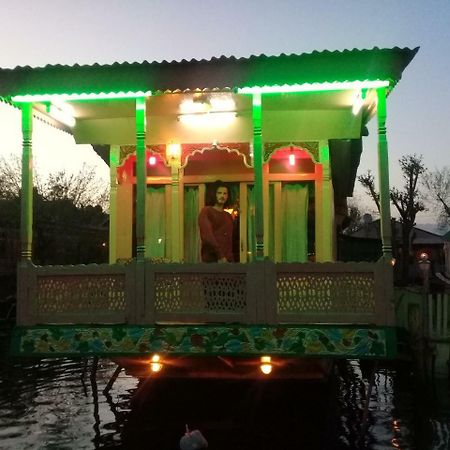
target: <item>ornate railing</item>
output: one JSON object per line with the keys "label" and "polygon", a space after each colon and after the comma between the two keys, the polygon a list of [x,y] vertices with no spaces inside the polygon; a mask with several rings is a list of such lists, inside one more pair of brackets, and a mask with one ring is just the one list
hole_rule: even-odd
{"label": "ornate railing", "polygon": [[58,323],[116,323],[139,324],[172,323],[194,324],[201,323],[225,323],[262,324],[295,323],[301,324],[316,323],[393,325],[392,290],[392,268],[385,262],[374,263],[276,264],[269,262],[245,264],[155,264],[150,262],[140,263],[133,261],[127,264],[74,266],[56,266],[38,267],[30,264],[19,269],[18,323],[23,325]]}

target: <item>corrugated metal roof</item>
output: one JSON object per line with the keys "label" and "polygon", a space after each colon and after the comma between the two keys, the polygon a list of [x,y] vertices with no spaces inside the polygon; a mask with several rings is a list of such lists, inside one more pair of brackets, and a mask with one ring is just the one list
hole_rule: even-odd
{"label": "corrugated metal roof", "polygon": [[270,56],[262,55],[245,58],[228,57],[222,56],[208,60],[172,61],[131,63],[127,62],[102,65],[48,65],[44,67],[17,67],[13,69],[0,69],[0,96],[35,94],[87,93],[131,91],[163,91],[208,90],[257,86],[365,80],[388,80],[395,84],[401,77],[402,73],[419,49],[400,48],[380,49],[376,47],[370,50],[316,51],[311,53]]}

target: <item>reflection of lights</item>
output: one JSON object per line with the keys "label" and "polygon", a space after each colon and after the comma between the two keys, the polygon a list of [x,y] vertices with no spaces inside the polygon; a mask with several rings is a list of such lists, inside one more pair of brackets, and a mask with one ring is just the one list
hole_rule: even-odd
{"label": "reflection of lights", "polygon": [[395,266],[396,262],[396,258],[392,258],[391,261],[391,265],[394,266]]}
{"label": "reflection of lights", "polygon": [[226,111],[230,112],[235,110],[235,103],[231,97],[227,96],[213,96],[210,98],[211,112],[217,111],[221,111],[225,112]]}
{"label": "reflection of lights", "polygon": [[196,127],[209,126],[225,126],[232,122],[236,116],[235,110],[236,106],[234,100],[230,95],[222,94],[195,94],[192,98],[182,101],[180,105],[180,110],[181,114],[178,118],[183,124]]}
{"label": "reflection of lights", "polygon": [[295,166],[295,155],[292,153],[290,153],[289,156],[289,165],[291,166]]}
{"label": "reflection of lights", "polygon": [[[62,109],[54,104],[50,104],[49,109],[49,113],[53,118],[66,125],[70,127],[74,127],[76,123],[76,121],[74,117],[69,113],[69,109],[63,108],[65,109]],[[70,105],[66,105],[64,106],[68,106]]]}
{"label": "reflection of lights", "polygon": [[210,127],[222,127],[228,125],[233,122],[236,117],[236,112],[224,112],[213,112],[194,114],[185,114],[179,116],[179,121],[184,124],[188,126],[199,127],[209,126]]}
{"label": "reflection of lights", "polygon": [[154,354],[151,359],[150,367],[152,372],[156,373],[161,371],[163,367],[163,365],[160,361],[160,357],[158,354]]}
{"label": "reflection of lights", "polygon": [[106,242],[103,242],[102,245],[104,247],[106,247]]}
{"label": "reflection of lights", "polygon": [[272,371],[271,357],[269,356],[262,356],[260,359],[261,363],[260,368],[261,372],[266,375],[269,375]]}
{"label": "reflection of lights", "polygon": [[154,156],[150,156],[149,160],[149,164],[153,166],[154,165],[156,164],[156,157]]}
{"label": "reflection of lights", "polygon": [[192,98],[183,100],[180,105],[180,111],[182,115],[199,114],[213,112],[231,112],[235,110],[235,103],[231,96],[224,94],[220,95],[214,94],[209,95],[203,94],[195,94]]}
{"label": "reflection of lights", "polygon": [[163,240],[162,238],[158,238],[158,244],[161,244]]}
{"label": "reflection of lights", "polygon": [[361,109],[364,103],[363,95],[362,94],[360,90],[358,92],[357,90],[353,100],[352,111],[353,115],[357,115]]}
{"label": "reflection of lights", "polygon": [[175,163],[179,164],[180,163],[181,151],[181,145],[178,143],[169,143],[166,148],[166,154],[167,160],[173,164]]}

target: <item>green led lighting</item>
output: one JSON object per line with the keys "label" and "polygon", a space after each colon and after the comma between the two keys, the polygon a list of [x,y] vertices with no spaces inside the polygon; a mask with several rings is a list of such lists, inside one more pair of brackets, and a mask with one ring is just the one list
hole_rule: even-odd
{"label": "green led lighting", "polygon": [[314,83],[309,83],[289,85],[258,86],[250,87],[238,88],[238,93],[243,94],[256,94],[279,93],[313,92],[316,91],[330,91],[356,89],[374,89],[388,87],[390,83],[386,80],[367,80],[363,81],[334,82]]}
{"label": "green led lighting", "polygon": [[125,92],[93,93],[69,94],[47,94],[25,95],[12,96],[11,100],[16,103],[48,102],[56,101],[66,101],[89,100],[116,99],[138,98],[143,97],[151,96],[151,91],[139,91],[135,92]]}

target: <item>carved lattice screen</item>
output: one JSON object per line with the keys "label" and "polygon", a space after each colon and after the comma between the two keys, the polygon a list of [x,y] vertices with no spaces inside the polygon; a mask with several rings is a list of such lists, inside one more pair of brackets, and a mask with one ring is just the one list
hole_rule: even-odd
{"label": "carved lattice screen", "polygon": [[277,282],[278,298],[278,313],[324,313],[328,312],[373,314],[375,306],[373,273],[279,273]]}
{"label": "carved lattice screen", "polygon": [[62,275],[38,276],[37,281],[37,314],[60,313],[84,313],[93,311],[98,312],[120,312],[125,311],[125,276],[120,274],[107,274],[103,275]]}
{"label": "carved lattice screen", "polygon": [[212,274],[182,273],[178,274],[156,273],[155,278],[155,312],[160,313],[232,313],[244,313],[246,309],[246,295],[245,274]]}

